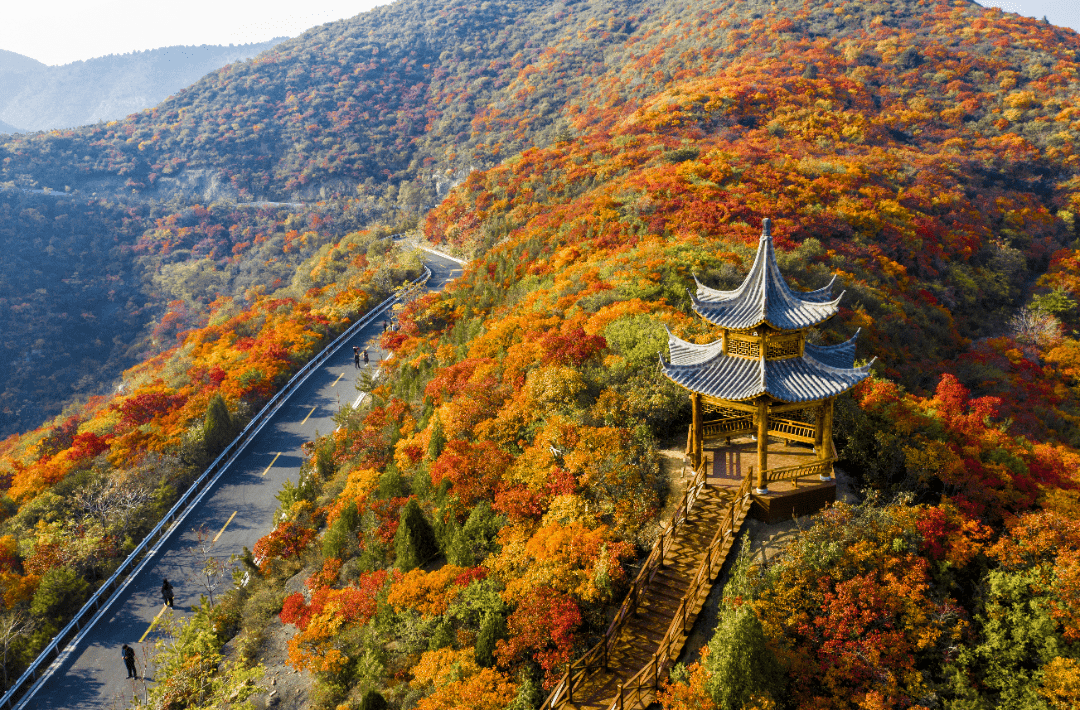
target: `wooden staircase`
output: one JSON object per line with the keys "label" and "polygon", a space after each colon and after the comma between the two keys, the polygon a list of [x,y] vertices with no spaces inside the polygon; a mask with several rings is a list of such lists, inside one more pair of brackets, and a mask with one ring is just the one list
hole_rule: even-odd
{"label": "wooden staircase", "polygon": [[574,662],[542,706],[544,710],[560,708],[618,709],[645,708],[653,701],[660,682],[680,652],[747,515],[752,502],[748,476],[738,488],[707,487],[705,463],[688,486],[678,509],[639,573],[603,640]]}

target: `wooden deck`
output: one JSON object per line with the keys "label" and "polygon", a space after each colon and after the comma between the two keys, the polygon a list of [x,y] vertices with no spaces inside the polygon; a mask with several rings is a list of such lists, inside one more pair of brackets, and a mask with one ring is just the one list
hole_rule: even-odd
{"label": "wooden deck", "polygon": [[[794,516],[810,515],[835,502],[836,488],[834,481],[823,481],[817,473],[796,479],[769,480],[767,495],[753,494],[754,505],[751,511],[752,516],[767,523],[773,523],[789,520]],[[708,460],[708,485],[732,490],[738,487],[756,460],[756,442],[746,437],[732,440],[732,445],[706,449]],[[786,445],[782,442],[770,440],[768,455],[769,471],[797,467],[811,467],[820,460],[810,446]]]}
{"label": "wooden deck", "polygon": [[[708,484],[734,488],[738,487],[756,461],[756,442],[749,437],[734,438],[731,444],[726,446],[718,442],[713,446],[706,444],[705,452],[709,461]],[[768,469],[774,469],[813,464],[818,458],[811,447],[803,445],[787,445],[774,439],[770,439],[768,450]],[[789,490],[793,488],[791,481],[778,481],[768,485],[771,491],[775,484],[778,491]],[[805,478],[802,482],[811,483],[810,478]]]}

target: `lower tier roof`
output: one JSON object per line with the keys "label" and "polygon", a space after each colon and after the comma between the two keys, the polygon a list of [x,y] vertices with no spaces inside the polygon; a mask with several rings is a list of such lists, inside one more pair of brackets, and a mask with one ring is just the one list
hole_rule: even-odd
{"label": "lower tier roof", "polygon": [[820,346],[806,345],[803,356],[783,359],[761,360],[725,355],[720,341],[701,345],[686,342],[669,333],[669,362],[661,356],[661,369],[670,380],[689,390],[718,399],[733,401],[749,400],[765,394],[784,402],[794,403],[814,401],[836,396],[848,390],[868,376],[872,363],[859,367],[853,367],[855,338],[837,346]]}

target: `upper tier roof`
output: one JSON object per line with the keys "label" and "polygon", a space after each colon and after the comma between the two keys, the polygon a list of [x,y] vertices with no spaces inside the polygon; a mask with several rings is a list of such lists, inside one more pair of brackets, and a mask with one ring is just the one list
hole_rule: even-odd
{"label": "upper tier roof", "polygon": [[723,400],[736,401],[749,400],[765,393],[780,401],[793,403],[815,401],[839,395],[867,377],[872,363],[859,367],[853,367],[856,335],[844,343],[832,346],[805,345],[803,356],[780,359],[754,359],[725,355],[721,341],[700,345],[681,340],[668,332],[670,361],[661,360],[662,371],[675,383],[692,391]]}
{"label": "upper tier roof", "polygon": [[787,285],[777,266],[770,231],[770,221],[767,217],[763,222],[763,229],[756,258],[744,282],[736,290],[724,291],[709,288],[696,281],[698,293],[691,295],[694,310],[715,325],[734,330],[747,330],[765,323],[781,331],[800,329],[816,325],[828,319],[838,311],[838,303],[844,295],[830,301],[835,276],[828,285],[815,291],[796,293]]}

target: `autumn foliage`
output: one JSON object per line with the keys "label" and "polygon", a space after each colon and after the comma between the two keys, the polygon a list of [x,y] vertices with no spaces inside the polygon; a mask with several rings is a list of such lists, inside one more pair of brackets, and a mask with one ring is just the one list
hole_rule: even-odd
{"label": "autumn foliage", "polygon": [[[672,707],[726,706],[736,640],[777,673],[739,704],[756,707],[1075,707],[1078,653],[1076,517],[1080,516],[1080,314],[1077,35],[972,3],[918,0],[746,3],[674,2],[451,4],[406,19],[407,3],[378,10],[447,45],[391,42],[372,16],[320,31],[318,50],[287,45],[251,64],[225,69],[159,108],[112,125],[13,139],[0,148],[5,179],[57,174],[36,157],[54,149],[91,177],[122,176],[139,192],[231,149],[243,156],[222,169],[238,195],[335,192],[338,217],[309,213],[266,230],[243,216],[201,207],[156,216],[153,228],[128,237],[171,279],[199,277],[195,263],[164,269],[179,249],[224,266],[248,253],[311,254],[313,261],[292,290],[255,289],[216,301],[172,297],[156,331],[162,352],[127,372],[124,389],[0,448],[7,494],[16,504],[40,502],[67,479],[137,460],[146,472],[199,453],[195,428],[215,392],[237,413],[249,412],[375,294],[362,289],[392,274],[367,234],[332,242],[324,233],[358,218],[365,201],[394,200],[412,211],[443,197],[422,219],[424,239],[472,258],[461,279],[406,305],[380,343],[394,353],[360,408],[344,407],[336,430],[311,446],[301,482],[283,492],[276,526],[256,547],[262,582],[280,588],[301,572],[311,595],[285,594],[279,618],[297,627],[289,662],[316,675],[321,702],[347,703],[354,689],[379,688],[401,705],[426,708],[531,706],[601,631],[633,568],[652,543],[671,482],[661,469],[660,442],[685,436],[686,394],[656,372],[668,335],[702,343],[715,335],[692,314],[688,287],[734,288],[750,266],[762,217],[772,217],[779,264],[795,288],[818,289],[835,273],[846,296],[821,338],[840,343],[861,327],[858,357],[877,356],[874,375],[836,403],[839,464],[864,502],[824,512],[766,565],[746,564],[730,583],[720,628],[747,631],[736,639],[717,635],[700,664],[676,676],[665,701]],[[5,600],[23,604],[43,576],[71,567],[90,577],[112,557],[120,515],[76,526],[16,513],[19,533],[34,531],[0,572]],[[430,548],[393,572],[407,549],[406,511]],[[232,91],[245,98],[225,107],[209,98]],[[270,154],[236,148],[247,143],[281,147]]]}

